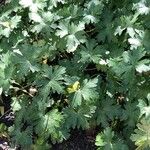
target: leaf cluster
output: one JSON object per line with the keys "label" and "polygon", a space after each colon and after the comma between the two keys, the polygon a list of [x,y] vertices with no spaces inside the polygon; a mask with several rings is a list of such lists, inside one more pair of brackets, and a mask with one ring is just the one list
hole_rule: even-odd
{"label": "leaf cluster", "polygon": [[[124,1],[108,0],[41,0],[10,0],[5,2],[0,8],[0,95],[10,96],[11,100],[10,108],[13,112],[15,117],[14,124],[9,129],[9,137],[11,141],[12,147],[20,146],[23,149],[50,149],[52,143],[61,142],[69,138],[72,129],[76,128],[85,130],[95,128],[97,125],[101,131],[96,138],[96,146],[100,149],[116,149],[122,146],[122,150],[138,148],[142,150],[150,148],[150,136],[149,132],[150,112],[150,100],[149,87],[150,81],[149,77],[150,73],[150,46],[149,42],[150,32],[150,4],[149,0],[128,0]],[[5,101],[0,97],[0,106],[4,107]]]}

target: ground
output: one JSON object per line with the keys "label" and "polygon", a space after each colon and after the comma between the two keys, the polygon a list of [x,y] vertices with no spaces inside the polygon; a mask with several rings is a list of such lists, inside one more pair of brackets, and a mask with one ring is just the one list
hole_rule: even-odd
{"label": "ground", "polygon": [[64,143],[58,144],[53,145],[52,149],[55,150],[96,150],[95,143],[95,134],[91,133],[93,134],[87,134],[87,132],[79,130],[74,130],[73,132],[72,130],[71,136],[68,140],[63,142]]}

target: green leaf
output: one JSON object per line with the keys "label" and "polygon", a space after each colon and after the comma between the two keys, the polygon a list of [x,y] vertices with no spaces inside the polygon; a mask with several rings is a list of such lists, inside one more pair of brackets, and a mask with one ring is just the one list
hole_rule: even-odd
{"label": "green leaf", "polygon": [[143,150],[147,148],[150,148],[150,129],[149,131],[150,125],[150,120],[148,119],[142,119],[140,123],[137,124],[137,129],[135,129],[134,133],[135,131],[135,133],[131,135],[131,140],[134,141],[136,146],[137,146],[137,150]]}
{"label": "green leaf", "polygon": [[58,27],[59,29],[58,31],[57,29],[56,35],[59,36],[60,36],[60,38],[66,37],[65,38],[67,42],[66,46],[67,48],[67,50],[66,51],[70,53],[70,52],[74,52],[77,48],[79,44],[84,42],[85,41],[85,37],[83,36],[82,35],[84,28],[84,24],[83,22],[79,22],[79,24],[78,25],[72,24],[74,23],[69,24],[69,21],[64,22],[66,23],[60,23]]}
{"label": "green leaf", "polygon": [[138,105],[140,109],[140,116],[146,115],[145,116],[145,118],[149,118],[150,116],[150,93],[148,93],[147,98],[147,103],[145,100],[141,99],[139,99],[139,104]]}
{"label": "green leaf", "polygon": [[63,81],[65,72],[66,72],[64,67],[59,66],[51,67],[53,66],[44,65],[43,68],[42,76],[40,73],[38,78],[36,82],[36,83],[40,88],[41,86],[40,91],[40,96],[42,96],[43,100],[46,100],[48,96],[51,92],[55,93],[55,92],[59,93],[63,93],[64,91]]}
{"label": "green leaf", "polygon": [[59,36],[61,37],[59,38],[61,38],[67,35],[68,33],[68,26],[69,22],[67,21],[63,23],[63,22],[60,23],[58,27],[59,29],[58,31],[57,29],[56,35]]}
{"label": "green leaf", "polygon": [[110,148],[111,146],[111,142],[114,136],[114,132],[110,129],[112,128],[106,128],[104,131],[104,133],[98,134],[96,138],[96,144],[95,142],[96,146],[105,146],[107,143],[110,144]]}
{"label": "green leaf", "polygon": [[127,102],[126,106],[125,104],[125,109],[123,110],[122,119],[126,121],[125,123],[126,125],[131,127],[135,127],[136,123],[138,120],[140,113],[139,109],[137,107],[138,104],[136,102],[132,103],[131,102]]}
{"label": "green leaf", "polygon": [[110,127],[109,127],[105,129],[104,132],[99,133],[96,137],[96,140],[95,145],[99,147],[98,150],[118,150],[118,148],[121,150],[128,150],[128,148],[121,139],[117,140],[114,133]]}
{"label": "green leaf", "polygon": [[146,6],[146,1],[141,1],[138,3],[134,4],[134,9],[136,9],[139,14],[143,15],[143,14],[147,15],[150,11],[149,7]]}
{"label": "green leaf", "polygon": [[25,131],[21,131],[20,129],[15,130],[17,131],[12,132],[13,137],[12,140],[14,142],[20,145],[26,149],[30,148],[30,147],[32,143],[32,128],[27,127]]}
{"label": "green leaf", "polygon": [[20,101],[15,97],[11,99],[13,100],[13,101],[11,105],[13,111],[15,112],[20,110],[21,108]]}
{"label": "green leaf", "polygon": [[61,3],[64,4],[65,2],[65,0],[51,0],[51,4],[55,7],[57,7],[57,3]]}
{"label": "green leaf", "polygon": [[98,63],[100,61],[101,55],[101,47],[99,47],[95,40],[88,40],[86,43],[86,47],[82,46],[80,47],[81,53],[80,51],[81,57],[80,61],[85,63],[87,62],[91,62]]}
{"label": "green leaf", "polygon": [[115,104],[113,100],[114,99],[107,98],[109,99],[104,99],[99,101],[99,103],[97,107],[96,114],[97,120],[97,124],[101,124],[103,127],[107,127],[109,125],[108,123],[109,121],[113,121],[115,118],[119,118],[122,113],[121,112],[120,106]]}
{"label": "green leaf", "polygon": [[38,120],[38,125],[37,123],[35,129],[36,133],[40,136],[38,137],[42,137],[43,142],[50,137],[53,139],[51,140],[56,140],[60,138],[62,138],[63,134],[60,130],[61,126],[61,125],[63,122],[63,116],[60,112],[59,113],[57,109],[54,109],[50,111],[43,116],[42,115],[39,121]]}
{"label": "green leaf", "polygon": [[71,103],[73,107],[75,107],[80,106],[83,101],[85,103],[89,101],[90,103],[90,100],[93,101],[97,98],[98,94],[96,90],[97,85],[98,81],[98,77],[90,80],[85,79],[85,81],[84,79],[82,86],[81,84],[81,88],[80,88],[72,95],[71,96]]}
{"label": "green leaf", "polygon": [[96,107],[94,106],[84,106],[86,105],[83,106],[76,110],[71,108],[71,107],[66,108],[64,109],[65,121],[64,126],[68,128],[66,129],[72,128],[74,129],[75,127],[85,129],[89,128],[89,121],[91,117],[92,119],[92,117],[95,112]]}
{"label": "green leaf", "polygon": [[149,72],[150,70],[150,65],[140,64],[136,67],[136,71],[140,73],[147,72]]}
{"label": "green leaf", "polygon": [[33,13],[29,13],[29,18],[35,22],[37,22],[41,23],[43,21],[40,15],[37,13],[31,12]]}

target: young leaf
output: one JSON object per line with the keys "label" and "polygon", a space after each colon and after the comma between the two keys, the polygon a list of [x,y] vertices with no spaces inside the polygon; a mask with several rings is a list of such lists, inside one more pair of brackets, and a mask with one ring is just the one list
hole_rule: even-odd
{"label": "young leaf", "polygon": [[135,129],[135,133],[131,135],[131,140],[134,141],[136,146],[137,146],[137,150],[143,150],[147,148],[148,150],[150,147],[150,129],[149,131],[150,127],[150,122],[149,118],[147,119],[145,119],[143,118],[140,123],[137,124],[137,129]]}

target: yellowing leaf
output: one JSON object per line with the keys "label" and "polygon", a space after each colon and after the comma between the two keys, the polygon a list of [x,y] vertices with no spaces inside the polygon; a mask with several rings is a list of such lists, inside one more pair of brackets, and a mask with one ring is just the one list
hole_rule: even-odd
{"label": "yellowing leaf", "polygon": [[0,106],[0,114],[3,115],[4,115],[4,106]]}
{"label": "yellowing leaf", "polygon": [[76,81],[75,83],[71,85],[67,88],[67,92],[70,93],[76,92],[80,87],[80,85],[79,81]]}
{"label": "yellowing leaf", "polygon": [[49,59],[45,56],[43,57],[42,58],[42,62],[43,64],[47,64],[48,60]]}
{"label": "yellowing leaf", "polygon": [[47,64],[47,59],[44,59],[43,62],[43,64]]}
{"label": "yellowing leaf", "polygon": [[9,28],[10,26],[10,22],[0,22],[0,24],[4,26],[5,27]]}

